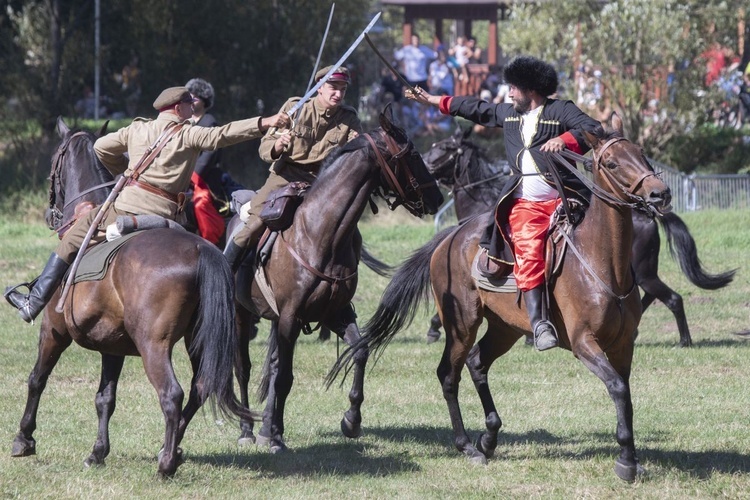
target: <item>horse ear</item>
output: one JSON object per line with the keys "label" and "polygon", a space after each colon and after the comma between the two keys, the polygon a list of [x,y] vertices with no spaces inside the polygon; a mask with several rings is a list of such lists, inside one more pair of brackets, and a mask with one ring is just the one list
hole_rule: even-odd
{"label": "horse ear", "polygon": [[387,132],[390,132],[393,128],[393,124],[394,118],[393,111],[391,103],[388,103],[380,114],[379,119],[380,126]]}
{"label": "horse ear", "polygon": [[598,143],[598,139],[597,136],[585,130],[583,130],[583,136],[586,143],[590,148],[594,149],[597,143]]}
{"label": "horse ear", "polygon": [[109,124],[109,120],[106,120],[102,127],[101,128],[98,134],[98,137],[100,137],[104,136],[107,132],[108,124]]}
{"label": "horse ear", "polygon": [[623,136],[623,121],[621,117],[615,112],[613,112],[610,119],[610,123],[612,128],[618,135]]}
{"label": "horse ear", "polygon": [[70,129],[65,122],[62,116],[58,116],[56,124],[56,129],[58,134],[60,138],[64,138],[66,136],[70,133]]}

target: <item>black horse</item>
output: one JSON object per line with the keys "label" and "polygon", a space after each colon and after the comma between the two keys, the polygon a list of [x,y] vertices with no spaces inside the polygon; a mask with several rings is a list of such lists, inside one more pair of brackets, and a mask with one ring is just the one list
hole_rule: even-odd
{"label": "black horse", "polygon": [[[472,129],[462,130],[459,126],[452,136],[433,144],[430,150],[423,156],[426,165],[439,182],[452,190],[457,218],[462,221],[472,216],[493,209],[501,191],[507,175],[510,171],[506,162],[495,163],[489,160],[484,152],[474,143],[469,140]],[[674,315],[678,326],[681,346],[688,347],[693,345],[681,296],[665,284],[658,276],[658,260],[660,248],[660,238],[657,225],[648,217],[634,210],[632,216],[634,231],[631,259],[638,285],[643,290],[642,307],[644,312],[654,300],[658,299],[666,305]],[[670,253],[676,259],[682,271],[691,283],[702,289],[714,290],[727,286],[733,279],[736,269],[717,274],[710,274],[705,271],[697,254],[696,244],[687,227],[679,216],[671,212],[656,219],[661,223],[666,236]],[[433,342],[440,337],[441,322],[435,314],[427,336],[429,342]]]}

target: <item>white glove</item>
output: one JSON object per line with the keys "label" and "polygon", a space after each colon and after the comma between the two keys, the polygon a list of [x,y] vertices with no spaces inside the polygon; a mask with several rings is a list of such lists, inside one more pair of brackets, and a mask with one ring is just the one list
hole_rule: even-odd
{"label": "white glove", "polygon": [[119,231],[116,226],[117,225],[113,223],[113,224],[108,225],[106,231],[106,237],[107,241],[112,241],[122,237],[122,235]]}

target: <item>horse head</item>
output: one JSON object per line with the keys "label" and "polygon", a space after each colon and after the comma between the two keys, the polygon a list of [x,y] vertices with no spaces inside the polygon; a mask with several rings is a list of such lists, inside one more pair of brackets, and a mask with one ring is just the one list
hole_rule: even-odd
{"label": "horse head", "polygon": [[425,214],[435,214],[444,200],[435,179],[428,170],[421,156],[409,139],[404,129],[397,124],[390,104],[385,107],[379,118],[383,138],[387,149],[388,159],[386,160],[378,147],[374,148],[381,169],[382,187],[396,198],[392,203],[386,199],[391,209],[401,204],[414,215],[420,217]]}
{"label": "horse head", "polygon": [[662,215],[671,211],[671,193],[669,188],[659,177],[647,159],[641,147],[627,140],[623,134],[622,121],[617,114],[613,113],[610,125],[604,124],[602,128],[592,133],[584,131],[585,140],[593,150],[592,170],[597,185],[623,203],[652,216]]}
{"label": "horse head", "polygon": [[467,140],[472,131],[471,127],[463,129],[458,125],[453,134],[449,137],[432,144],[431,148],[424,156],[424,160],[427,167],[431,174],[441,183],[447,186],[452,186],[463,168],[467,168],[471,159],[471,155],[476,151],[474,145]]}
{"label": "horse head", "polygon": [[93,146],[96,139],[105,133],[109,122],[104,124],[98,135],[84,131],[72,131],[62,118],[58,117],[56,129],[61,141],[52,157],[52,164],[50,176],[49,205],[45,212],[45,220],[51,230],[58,230],[65,226],[75,218],[75,211],[77,203],[86,202],[96,205],[103,203],[113,183],[113,176],[99,161],[94,152]]}

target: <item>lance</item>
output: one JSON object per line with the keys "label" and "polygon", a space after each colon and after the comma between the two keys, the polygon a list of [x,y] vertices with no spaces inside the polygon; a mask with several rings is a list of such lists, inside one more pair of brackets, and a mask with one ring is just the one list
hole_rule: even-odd
{"label": "lance", "polygon": [[321,43],[315,64],[307,86],[305,92],[307,93],[312,85],[313,81],[319,65],[322,53],[329,31],[335,7],[335,3],[332,3],[326,27]]}

